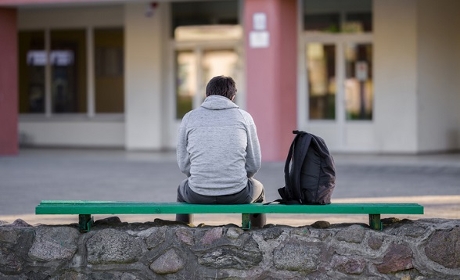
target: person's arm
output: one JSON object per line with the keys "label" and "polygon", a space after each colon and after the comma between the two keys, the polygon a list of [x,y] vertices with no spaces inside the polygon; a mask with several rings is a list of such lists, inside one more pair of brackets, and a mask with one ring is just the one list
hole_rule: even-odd
{"label": "person's arm", "polygon": [[185,174],[186,174],[188,178],[190,175],[190,158],[189,154],[187,150],[187,131],[186,127],[188,114],[187,114],[183,117],[178,133],[178,137],[176,151],[177,160],[180,171]]}
{"label": "person's arm", "polygon": [[247,137],[246,162],[246,169],[248,178],[253,177],[261,167],[261,155],[260,144],[258,139],[256,126],[251,116],[247,127]]}

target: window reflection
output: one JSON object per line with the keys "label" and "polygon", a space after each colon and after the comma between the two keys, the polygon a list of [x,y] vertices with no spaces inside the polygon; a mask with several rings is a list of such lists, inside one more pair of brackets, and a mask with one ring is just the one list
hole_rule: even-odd
{"label": "window reflection", "polygon": [[346,14],[346,24],[348,24],[348,26],[354,26],[354,28],[349,28],[349,32],[372,32],[373,28],[372,19],[372,13],[370,12],[363,12],[359,13],[357,12],[355,13],[350,13]]}
{"label": "window reflection", "polygon": [[196,62],[197,59],[195,54],[191,51],[177,51],[176,54],[176,118],[182,118],[186,113],[192,109],[193,105],[193,98],[196,93],[197,86],[196,81],[197,81]]}
{"label": "window reflection", "polygon": [[123,52],[124,48],[123,37],[123,29],[119,28],[115,28],[111,29],[98,29],[94,30],[95,60],[95,105],[96,113],[122,113],[124,110],[124,75]]}
{"label": "window reflection", "polygon": [[335,66],[336,62],[335,53],[335,45],[330,45],[318,43],[311,43],[307,45],[306,53],[308,78],[309,98],[309,119],[335,119],[335,107],[336,85],[336,79]]}
{"label": "window reflection", "polygon": [[[48,54],[45,48],[45,30],[35,31],[22,31],[18,32],[19,60],[19,113],[44,113],[48,111],[55,113],[87,113],[87,87],[87,41],[86,43],[87,29],[61,29],[50,31],[50,49]],[[95,70],[95,113],[123,113],[124,106],[123,32],[122,28],[99,28],[94,30],[94,46],[95,52],[94,58]],[[51,107],[45,103],[45,82],[48,78],[50,80],[51,100]],[[51,77],[45,77],[45,68],[49,64],[51,68]]]}
{"label": "window reflection", "polygon": [[346,65],[346,82],[345,86],[346,106],[346,119],[351,120],[371,120],[373,112],[373,84],[372,61],[372,44],[347,44],[345,49]]}
{"label": "window reflection", "polygon": [[[207,83],[212,77],[220,75],[237,77],[237,70],[238,54],[232,49],[224,50],[209,50],[203,51],[199,62],[196,52],[190,51],[180,51],[176,52],[176,118],[180,119],[189,111],[193,109],[193,101],[196,95],[200,94],[200,103],[205,99],[205,88]],[[201,80],[200,85],[198,83],[198,73],[200,73]],[[240,81],[235,80],[236,84]]]}
{"label": "window reflection", "polygon": [[19,113],[45,113],[45,67],[47,60],[45,49],[45,39],[43,31],[21,31],[18,36],[19,38]]}
{"label": "window reflection", "polygon": [[[55,53],[68,54],[49,58],[52,66],[51,90],[52,94],[52,113],[85,113],[87,109],[86,78],[86,35],[85,30],[56,30],[51,32],[51,53]],[[69,56],[73,59],[66,60]]]}
{"label": "window reflection", "polygon": [[361,0],[357,1],[347,0],[303,0],[304,15],[304,30],[308,32],[335,33],[355,33],[372,32],[372,0]]}
{"label": "window reflection", "polygon": [[337,13],[328,13],[324,14],[308,14],[304,16],[304,30],[308,31],[325,32],[335,33],[340,32],[340,15]]}
{"label": "window reflection", "polygon": [[304,17],[304,30],[308,32],[338,33],[355,33],[372,32],[372,13],[354,13],[346,14],[345,20],[341,22],[341,18],[339,13],[322,13],[320,14],[306,14]]}
{"label": "window reflection", "polygon": [[238,56],[234,50],[210,50],[204,52],[203,57],[202,65],[203,73],[203,85],[207,84],[211,78],[221,75],[233,77],[235,79],[235,83],[238,85],[236,69],[236,65],[238,61]]}

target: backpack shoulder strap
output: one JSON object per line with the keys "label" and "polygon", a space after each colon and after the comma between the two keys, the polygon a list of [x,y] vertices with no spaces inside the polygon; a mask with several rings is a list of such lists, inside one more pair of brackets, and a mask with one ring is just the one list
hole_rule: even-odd
{"label": "backpack shoulder strap", "polygon": [[284,172],[285,178],[285,187],[278,190],[279,194],[281,195],[282,199],[286,204],[301,203],[302,199],[303,199],[301,190],[300,181],[301,169],[311,141],[311,137],[308,133],[301,131],[296,130],[292,132],[296,135],[290,147],[288,155],[285,164]]}
{"label": "backpack shoulder strap", "polygon": [[304,162],[310,145],[312,140],[312,136],[308,133],[303,131],[296,131],[292,132],[297,134],[296,141],[294,149],[298,149],[293,153],[293,162],[292,166],[293,172],[293,187],[295,198],[302,202],[304,199],[300,180],[302,167]]}
{"label": "backpack shoulder strap", "polygon": [[284,172],[285,186],[281,188],[278,189],[279,195],[280,193],[281,198],[278,202],[285,204],[289,201],[290,201],[294,198],[293,195],[291,188],[292,188],[292,184],[289,172],[290,165],[292,157],[294,150],[295,138],[292,142],[290,146],[289,150],[285,163]]}
{"label": "backpack shoulder strap", "polygon": [[285,179],[285,183],[288,187],[292,185],[291,182],[289,175],[289,170],[292,157],[294,150],[294,145],[297,138],[297,137],[292,141],[285,163],[284,171]]}

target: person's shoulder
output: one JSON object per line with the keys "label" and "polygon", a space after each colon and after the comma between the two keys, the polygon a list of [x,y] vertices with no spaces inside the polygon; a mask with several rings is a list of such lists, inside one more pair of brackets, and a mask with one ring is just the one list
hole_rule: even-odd
{"label": "person's shoulder", "polygon": [[250,113],[240,108],[238,108],[238,112],[239,111],[241,115],[248,124],[253,124],[254,122],[252,117]]}
{"label": "person's shoulder", "polygon": [[203,111],[204,111],[202,107],[197,107],[199,108],[196,108],[187,112],[182,118],[181,123],[184,124],[191,125],[195,125],[198,121],[198,123],[202,121],[203,117]]}
{"label": "person's shoulder", "polygon": [[247,116],[251,116],[250,113],[245,110],[238,107],[237,110],[243,115]]}
{"label": "person's shoulder", "polygon": [[191,110],[186,113],[184,115],[181,120],[182,125],[183,124],[187,122],[188,122],[192,115],[194,110]]}
{"label": "person's shoulder", "polygon": [[189,119],[187,118],[190,118],[194,115],[199,111],[200,111],[201,106],[200,108],[199,106],[198,108],[193,109],[189,111],[184,115],[183,119],[185,118]]}

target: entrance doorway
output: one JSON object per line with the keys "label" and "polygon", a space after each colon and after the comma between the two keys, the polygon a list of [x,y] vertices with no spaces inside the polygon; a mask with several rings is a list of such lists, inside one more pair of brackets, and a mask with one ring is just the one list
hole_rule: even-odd
{"label": "entrance doorway", "polygon": [[212,77],[220,75],[229,76],[235,80],[238,92],[235,101],[238,106],[245,109],[245,89],[244,70],[242,54],[242,27],[239,25],[207,25],[203,26],[184,26],[176,28],[171,57],[174,81],[172,81],[171,88],[170,102],[172,111],[170,124],[166,128],[168,131],[168,138],[166,142],[173,149],[177,140],[177,132],[183,116],[189,111],[199,107],[205,98],[205,92],[207,83]]}
{"label": "entrance doorway", "polygon": [[373,110],[374,99],[373,94],[373,51],[372,34],[310,34],[306,33],[303,37],[303,43],[302,57],[304,68],[300,86],[298,107],[299,115],[299,125],[301,129],[309,131],[325,138],[331,149],[340,151],[361,150],[370,150],[374,142],[372,138],[374,134],[372,130]]}

